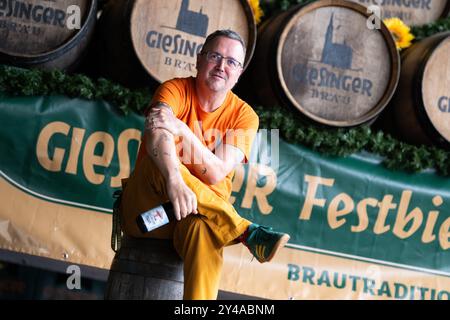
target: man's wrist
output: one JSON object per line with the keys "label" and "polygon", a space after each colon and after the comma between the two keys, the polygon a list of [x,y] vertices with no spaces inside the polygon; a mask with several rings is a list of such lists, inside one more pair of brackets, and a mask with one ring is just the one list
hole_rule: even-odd
{"label": "man's wrist", "polygon": [[184,137],[188,137],[186,136],[191,132],[189,126],[188,128],[187,124],[182,121],[179,121],[181,127],[180,130],[180,136]]}
{"label": "man's wrist", "polygon": [[177,167],[176,169],[172,170],[171,170],[166,179],[166,183],[169,184],[177,184],[181,181],[183,180],[183,179],[180,172],[179,171]]}

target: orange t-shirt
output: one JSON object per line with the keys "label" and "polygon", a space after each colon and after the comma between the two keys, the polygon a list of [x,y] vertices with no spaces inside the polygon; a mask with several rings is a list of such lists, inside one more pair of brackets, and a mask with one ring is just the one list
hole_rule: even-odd
{"label": "orange t-shirt", "polygon": [[[203,144],[213,152],[217,146],[222,141],[226,141],[223,143],[232,145],[242,150],[245,156],[245,162],[249,159],[252,144],[259,125],[259,118],[252,108],[244,101],[230,91],[227,95],[222,105],[212,112],[206,112],[202,110],[198,102],[195,90],[195,80],[192,76],[188,78],[178,78],[167,81],[158,88],[153,97],[151,104],[158,102],[163,102],[172,107],[173,112],[177,118],[186,123],[191,130]],[[227,201],[231,194],[232,178],[234,174],[234,170],[228,174],[224,180],[214,185],[208,185],[214,192]],[[181,162],[194,174],[189,163],[183,158],[180,137],[176,138],[177,150]],[[146,155],[145,146],[145,141],[142,142],[137,161],[139,161]]]}

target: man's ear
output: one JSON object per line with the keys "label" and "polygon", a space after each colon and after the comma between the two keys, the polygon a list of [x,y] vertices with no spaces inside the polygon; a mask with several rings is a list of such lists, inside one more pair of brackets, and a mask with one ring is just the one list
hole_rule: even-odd
{"label": "man's ear", "polygon": [[240,71],[239,75],[236,81],[236,83],[239,81],[244,71],[244,70],[243,66]]}

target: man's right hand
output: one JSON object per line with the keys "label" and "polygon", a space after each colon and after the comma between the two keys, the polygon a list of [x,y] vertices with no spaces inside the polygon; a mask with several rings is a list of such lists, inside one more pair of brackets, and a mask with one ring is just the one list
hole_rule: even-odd
{"label": "man's right hand", "polygon": [[189,188],[181,177],[177,177],[169,179],[166,183],[167,194],[169,198],[173,205],[175,216],[178,221],[192,213],[197,215],[197,198],[194,192]]}

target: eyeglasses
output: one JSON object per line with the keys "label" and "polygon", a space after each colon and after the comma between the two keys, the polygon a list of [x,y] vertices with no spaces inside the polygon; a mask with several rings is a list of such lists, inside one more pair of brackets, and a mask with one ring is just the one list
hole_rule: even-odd
{"label": "eyeglasses", "polygon": [[229,57],[224,57],[218,53],[217,52],[207,51],[209,52],[204,52],[200,54],[206,54],[207,61],[216,64],[221,63],[222,59],[225,60],[227,66],[231,69],[237,69],[242,66],[242,64],[233,58]]}

